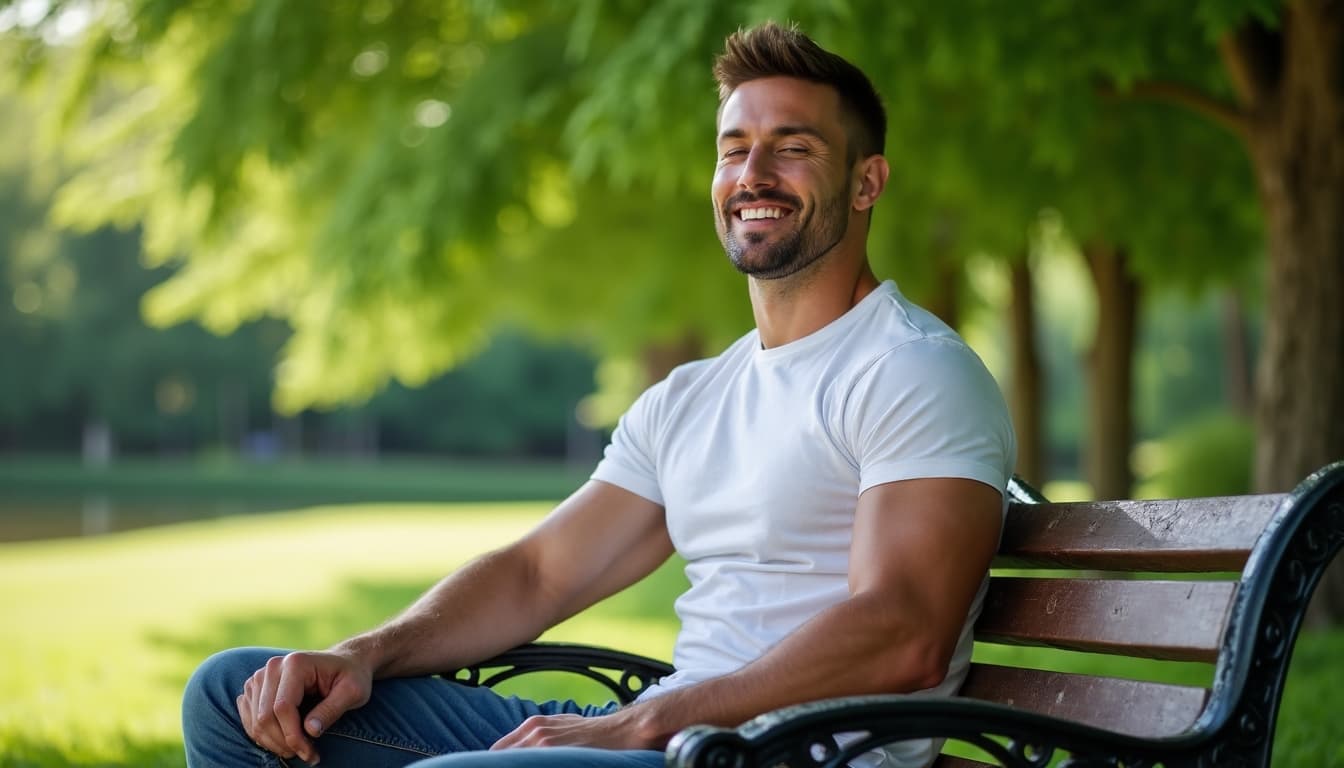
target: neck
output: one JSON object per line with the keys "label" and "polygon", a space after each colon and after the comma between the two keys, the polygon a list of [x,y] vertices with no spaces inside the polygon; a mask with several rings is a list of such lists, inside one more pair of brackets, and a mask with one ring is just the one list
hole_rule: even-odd
{"label": "neck", "polygon": [[808,269],[790,277],[774,280],[749,279],[749,291],[754,317],[762,345],[766,348],[781,346],[816,332],[843,315],[876,288],[879,284],[868,263],[865,254],[860,251],[857,258],[843,259],[824,258],[816,265],[817,269]]}

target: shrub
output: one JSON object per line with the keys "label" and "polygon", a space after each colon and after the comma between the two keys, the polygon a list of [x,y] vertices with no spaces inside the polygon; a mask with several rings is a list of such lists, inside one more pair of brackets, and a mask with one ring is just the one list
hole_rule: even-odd
{"label": "shrub", "polygon": [[1251,492],[1254,431],[1247,418],[1221,410],[1178,427],[1161,440],[1147,469],[1144,485],[1145,495],[1170,498],[1245,494]]}

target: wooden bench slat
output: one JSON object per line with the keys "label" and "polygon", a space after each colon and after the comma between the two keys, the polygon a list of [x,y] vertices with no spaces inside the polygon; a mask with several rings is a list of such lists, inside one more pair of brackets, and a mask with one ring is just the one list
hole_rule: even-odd
{"label": "wooden bench slat", "polygon": [[973,664],[960,695],[1083,723],[1108,730],[1146,738],[1169,736],[1182,732],[1195,722],[1207,702],[1208,691],[1204,688],[984,664]]}
{"label": "wooden bench slat", "polygon": [[1270,494],[1254,496],[1167,500],[1024,504],[1014,504],[1008,515],[996,567],[1036,566],[1102,570],[1177,571],[1241,571],[1251,547],[1285,494]]}
{"label": "wooden bench slat", "polygon": [[976,627],[976,640],[1017,645],[1033,645],[1168,660],[1213,662],[1216,658],[1228,607],[1236,588],[1236,582],[1214,582],[994,577]]}
{"label": "wooden bench slat", "polygon": [[[973,663],[959,695],[983,700],[1144,738],[1170,736],[1184,731],[1194,723],[1205,707],[1210,692],[1203,688]],[[992,768],[992,765],[962,757],[943,755],[935,763],[936,768]]]}

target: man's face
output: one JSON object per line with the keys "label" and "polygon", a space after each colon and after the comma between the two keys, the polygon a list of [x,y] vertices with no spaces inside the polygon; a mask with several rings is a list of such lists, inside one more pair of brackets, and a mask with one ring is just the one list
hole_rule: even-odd
{"label": "man's face", "polygon": [[849,225],[852,172],[847,161],[845,132],[841,121],[839,96],[832,87],[791,78],[777,77],[750,81],[738,87],[722,105],[719,116],[718,159],[712,190],[718,233],[728,255],[739,271],[759,279],[776,279],[795,274],[823,256],[844,238]]}

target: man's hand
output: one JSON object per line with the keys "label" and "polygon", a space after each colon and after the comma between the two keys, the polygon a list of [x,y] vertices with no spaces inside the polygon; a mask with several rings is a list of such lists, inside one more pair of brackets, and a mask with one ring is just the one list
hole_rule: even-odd
{"label": "man's hand", "polygon": [[569,714],[529,717],[517,728],[497,741],[490,749],[495,750],[526,747],[549,747],[564,746],[597,748],[617,750],[656,749],[662,745],[647,743],[641,739],[637,729],[629,716],[630,708],[607,715],[591,717]]}
{"label": "man's hand", "polygon": [[[245,732],[260,746],[282,757],[296,756],[311,765],[320,760],[311,738],[317,737],[347,711],[364,705],[369,699],[372,687],[372,671],[352,657],[337,653],[297,652],[273,657],[246,681],[243,693],[235,700]],[[300,723],[299,706],[308,695],[321,698],[308,714],[305,724]]]}

